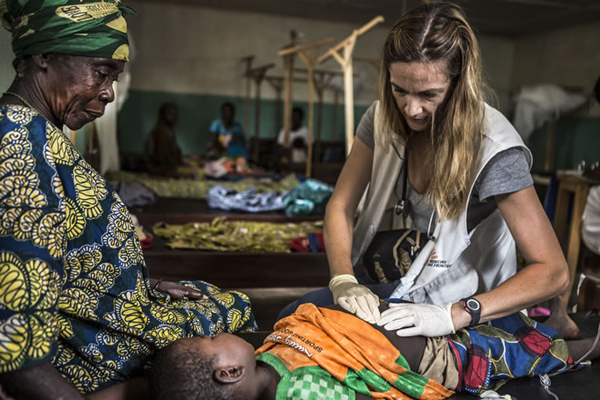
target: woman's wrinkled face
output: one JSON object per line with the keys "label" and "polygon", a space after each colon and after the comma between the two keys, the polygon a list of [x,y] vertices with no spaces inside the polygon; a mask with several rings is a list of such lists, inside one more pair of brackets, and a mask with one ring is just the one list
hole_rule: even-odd
{"label": "woman's wrinkled face", "polygon": [[447,98],[450,90],[451,80],[443,63],[421,62],[393,62],[389,70],[391,89],[398,108],[405,119],[408,126],[413,132],[421,132],[431,129],[431,123],[436,110]]}
{"label": "woman's wrinkled face", "polygon": [[114,101],[114,95],[113,84],[124,69],[124,62],[107,58],[95,58],[76,56],[61,57],[57,56],[48,61],[49,102],[54,120],[60,124],[63,124],[74,130],[79,129],[86,124],[102,116],[108,103]]}

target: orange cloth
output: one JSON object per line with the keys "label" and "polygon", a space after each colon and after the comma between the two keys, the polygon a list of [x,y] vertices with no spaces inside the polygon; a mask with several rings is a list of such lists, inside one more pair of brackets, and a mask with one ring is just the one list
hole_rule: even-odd
{"label": "orange cloth", "polygon": [[341,382],[345,381],[350,370],[358,371],[360,377],[366,377],[365,381],[369,385],[371,397],[381,399],[411,399],[412,397],[391,386],[389,390],[382,392],[373,391],[373,383],[382,383],[382,378],[391,385],[410,389],[405,391],[420,399],[445,399],[454,393],[441,385],[407,369],[408,365],[399,352],[384,335],[362,320],[352,315],[343,312],[317,307],[312,304],[302,304],[294,314],[279,321],[275,326],[275,331],[265,339],[265,344],[257,350],[256,354],[267,352],[275,356],[284,363],[290,372],[302,367],[320,366]]}

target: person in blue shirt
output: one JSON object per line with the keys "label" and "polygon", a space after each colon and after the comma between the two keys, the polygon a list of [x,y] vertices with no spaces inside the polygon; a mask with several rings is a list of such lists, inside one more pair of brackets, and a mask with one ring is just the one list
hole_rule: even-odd
{"label": "person in blue shirt", "polygon": [[211,141],[209,145],[209,153],[217,154],[221,156],[239,157],[248,158],[245,142],[244,133],[241,125],[234,120],[235,114],[235,106],[230,102],[226,102],[221,105],[221,118],[212,122],[210,127]]}

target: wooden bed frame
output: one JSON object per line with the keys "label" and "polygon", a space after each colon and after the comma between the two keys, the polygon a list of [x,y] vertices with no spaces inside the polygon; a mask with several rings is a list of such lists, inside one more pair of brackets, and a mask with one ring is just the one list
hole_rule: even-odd
{"label": "wooden bed frame", "polygon": [[[146,262],[153,277],[169,280],[205,280],[223,288],[315,287],[328,285],[329,271],[325,253],[265,253],[219,252],[196,250],[179,250],[167,248],[163,239],[155,236],[153,240],[154,247],[144,252]],[[280,223],[322,220],[323,216],[288,217],[283,212],[275,213],[251,214],[209,209],[205,200],[169,198],[159,198],[156,204],[142,209],[131,209],[141,223],[149,232],[154,224],[161,221],[172,224],[184,224],[190,222],[211,222],[215,217],[224,216],[231,220],[254,221]]]}
{"label": "wooden bed frame", "polygon": [[329,279],[329,271],[326,255],[322,253],[256,253],[234,252],[218,252],[195,250],[180,250],[167,248],[161,238],[154,237],[154,248],[144,251],[146,263],[153,278],[161,278],[167,280],[203,280],[214,284],[222,288],[238,288],[314,287],[327,286]]}
{"label": "wooden bed frame", "polygon": [[158,197],[155,204],[145,207],[134,207],[130,209],[131,213],[136,215],[141,224],[149,231],[154,224],[161,221],[171,224],[184,224],[190,222],[211,222],[214,218],[223,216],[230,220],[251,221],[278,223],[313,221],[317,221],[323,219],[323,215],[315,215],[292,217],[286,216],[284,211],[263,213],[250,213],[235,211],[229,211],[209,208],[206,199],[173,198]]}

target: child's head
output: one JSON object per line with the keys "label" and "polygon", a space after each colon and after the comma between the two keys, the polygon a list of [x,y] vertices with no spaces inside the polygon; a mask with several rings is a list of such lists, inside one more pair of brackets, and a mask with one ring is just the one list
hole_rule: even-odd
{"label": "child's head", "polygon": [[150,400],[169,400],[173,399],[190,400],[210,399],[215,400],[233,400],[252,399],[258,396],[258,379],[255,379],[256,363],[252,346],[239,337],[229,334],[221,334],[214,338],[206,337],[197,337],[180,339],[161,350],[155,356],[150,377]]}

